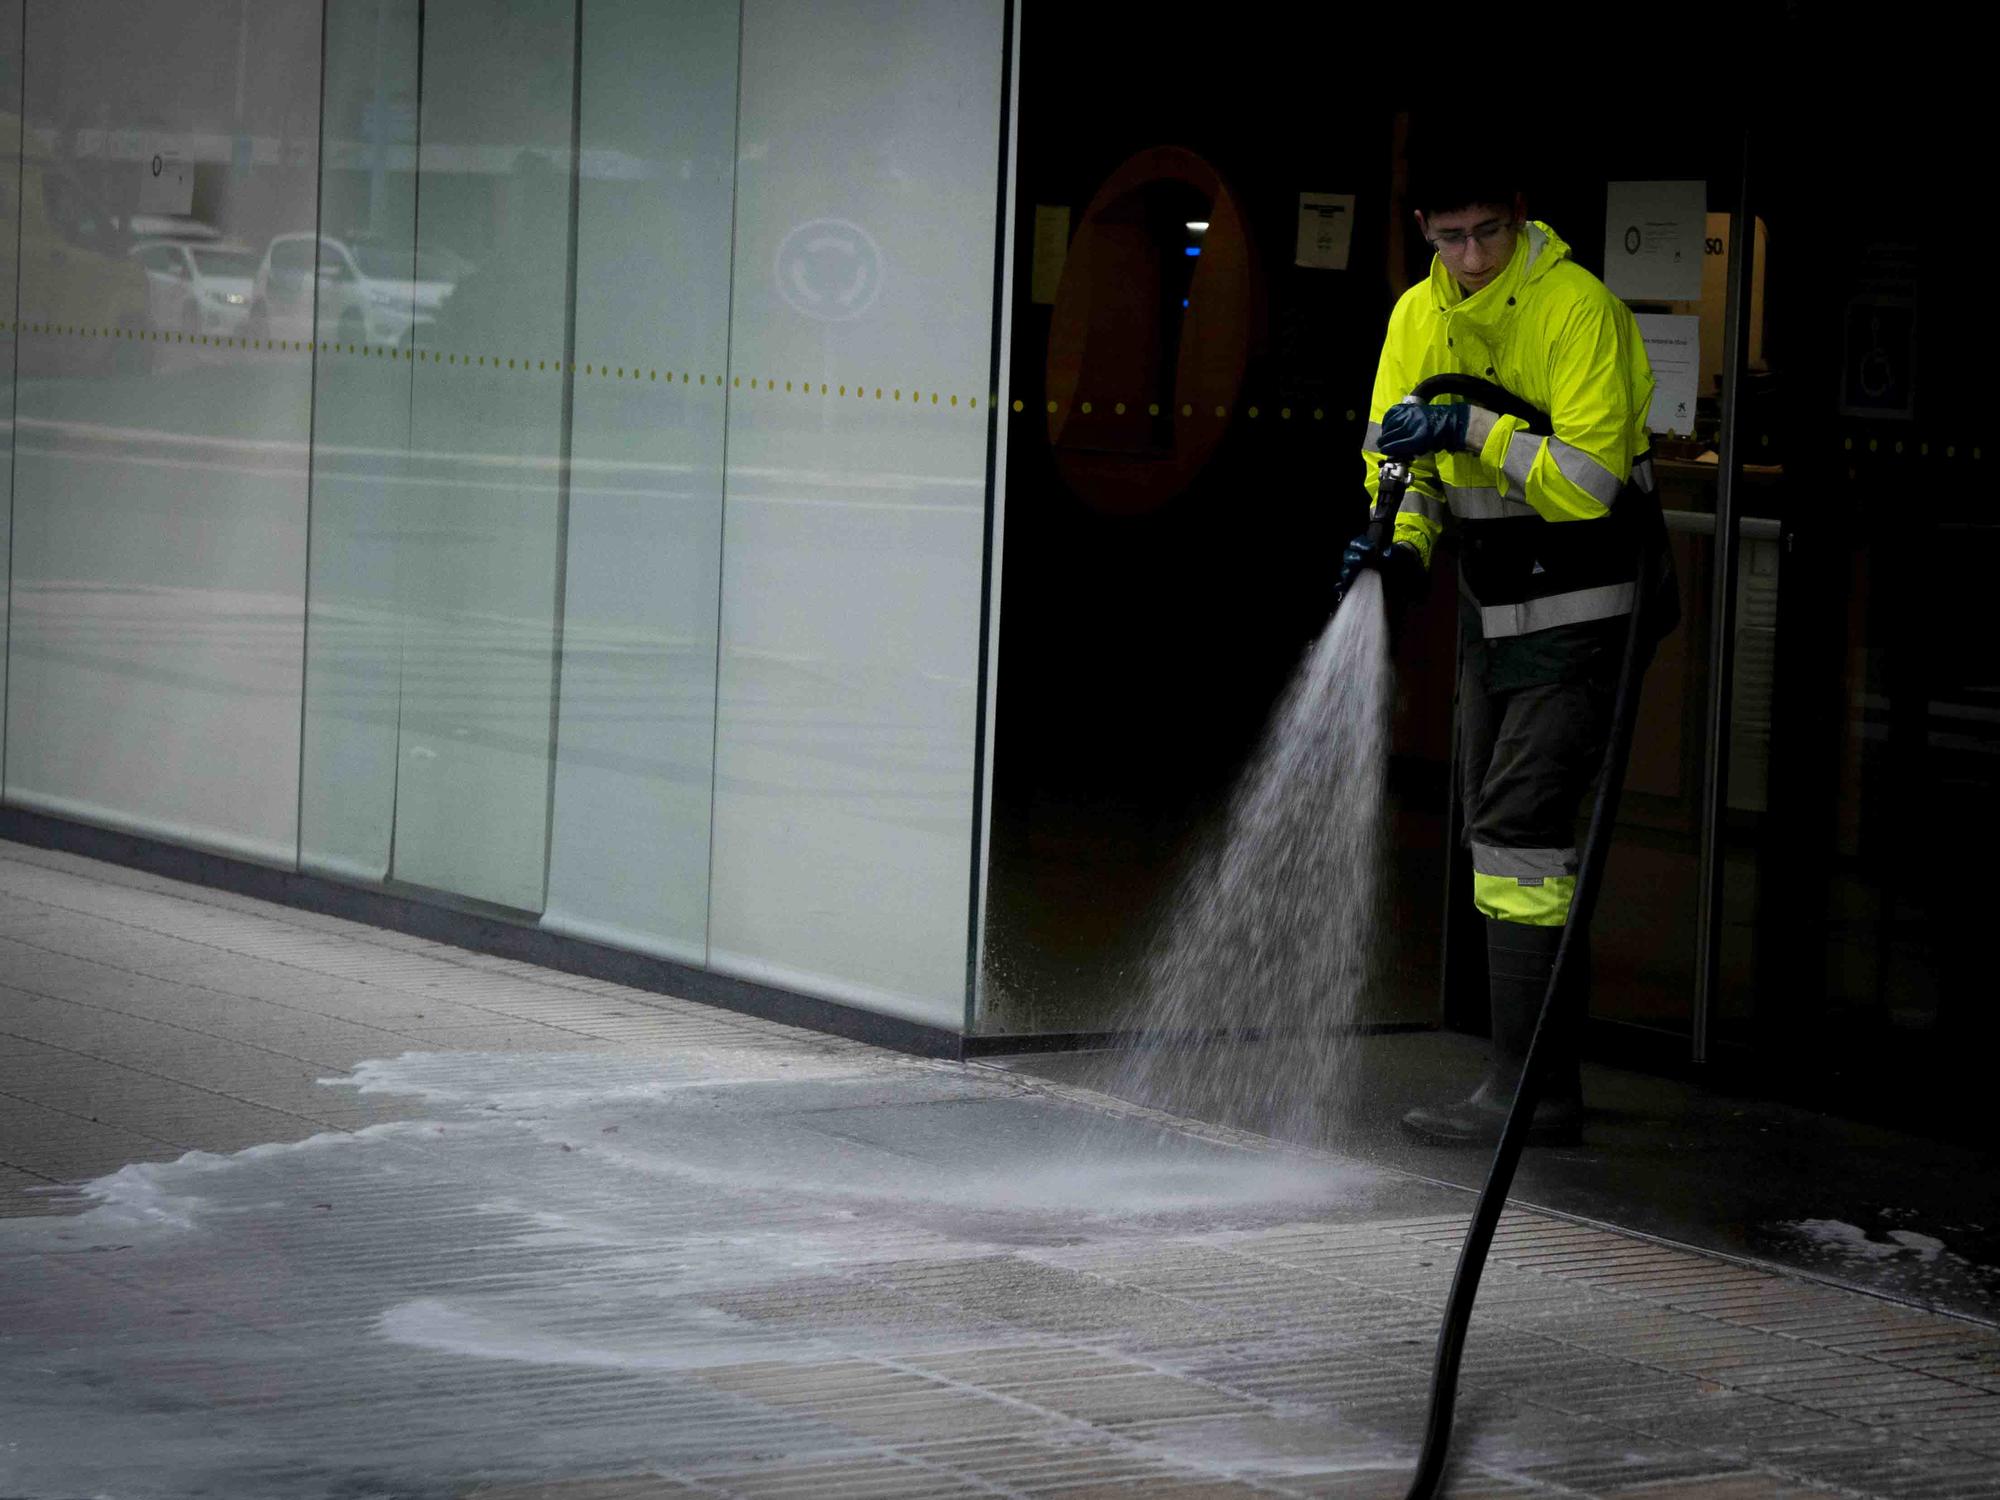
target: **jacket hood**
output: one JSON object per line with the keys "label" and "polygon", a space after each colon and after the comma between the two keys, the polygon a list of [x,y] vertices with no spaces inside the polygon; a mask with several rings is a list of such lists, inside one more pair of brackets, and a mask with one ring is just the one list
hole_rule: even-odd
{"label": "jacket hood", "polygon": [[1498,320],[1497,316],[1510,308],[1509,299],[1516,296],[1522,287],[1541,281],[1557,265],[1569,259],[1570,245],[1545,223],[1530,220],[1516,239],[1511,261],[1498,277],[1477,292],[1466,297],[1439,255],[1433,257],[1428,284],[1432,304],[1439,313],[1451,312],[1479,321]]}

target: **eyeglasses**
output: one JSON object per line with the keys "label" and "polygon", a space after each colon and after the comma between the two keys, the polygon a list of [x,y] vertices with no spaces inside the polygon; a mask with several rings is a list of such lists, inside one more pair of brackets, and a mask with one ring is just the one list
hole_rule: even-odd
{"label": "eyeglasses", "polygon": [[1439,231],[1428,237],[1428,242],[1439,252],[1463,253],[1471,242],[1483,247],[1497,240],[1503,234],[1511,231],[1516,227],[1511,220],[1490,220],[1463,231]]}

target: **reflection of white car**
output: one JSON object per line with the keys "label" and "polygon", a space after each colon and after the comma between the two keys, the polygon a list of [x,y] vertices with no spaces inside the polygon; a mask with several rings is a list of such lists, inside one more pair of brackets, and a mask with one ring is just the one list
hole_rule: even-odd
{"label": "reflection of white car", "polygon": [[220,243],[153,240],[140,243],[130,253],[143,267],[148,281],[148,320],[155,329],[196,334],[234,334],[247,323],[258,264],[256,253],[246,247]]}
{"label": "reflection of white car", "polygon": [[414,329],[430,323],[466,266],[457,257],[429,251],[413,265],[412,251],[365,240],[344,241],[306,232],[274,237],[256,273],[251,306],[252,336],[307,340],[314,338],[316,290],[318,326],[341,343],[399,346],[408,341]]}

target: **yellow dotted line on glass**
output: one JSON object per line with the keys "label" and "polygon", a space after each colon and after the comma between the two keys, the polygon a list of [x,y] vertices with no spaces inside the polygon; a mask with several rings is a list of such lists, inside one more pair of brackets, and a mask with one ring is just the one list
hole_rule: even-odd
{"label": "yellow dotted line on glass", "polygon": [[732,378],[732,388],[746,388],[765,395],[794,394],[810,397],[896,403],[946,408],[979,409],[981,398],[931,390],[874,385],[863,382],[847,383],[738,375]]}
{"label": "yellow dotted line on glass", "polygon": [[[0,319],[0,330],[48,335],[114,339],[134,342],[280,352],[301,352],[355,356],[406,362],[448,365],[453,367],[503,369],[526,373],[578,371],[578,362],[428,350],[394,349],[385,346],[327,341],[270,339],[149,330],[133,330],[50,323],[16,323]],[[723,386],[723,376],[661,370],[636,364],[620,365],[587,361],[580,367],[586,375],[684,383]]]}
{"label": "yellow dotted line on glass", "polygon": [[[1895,439],[1887,445],[1892,454],[1906,456],[1913,446],[1919,457],[1927,458],[1939,454],[1948,459],[1958,459],[1962,454],[1958,444],[1936,444],[1932,442]],[[1878,454],[1884,450],[1884,441],[1877,436],[1865,439],[1865,451]],[[1965,451],[1973,461],[1983,461],[1983,445],[1974,445]],[[1854,452],[1858,446],[1856,438],[1849,436],[1843,439],[1843,451]]]}
{"label": "yellow dotted line on glass", "polygon": [[51,323],[28,323],[0,320],[0,332],[26,333],[144,343],[194,345],[248,349],[306,351],[313,347],[308,341],[240,338],[169,331],[144,330]]}
{"label": "yellow dotted line on glass", "polygon": [[[0,320],[0,332],[256,351],[334,354],[471,369],[511,370],[521,373],[579,373],[578,362],[428,350],[394,349],[378,345],[325,341],[270,339],[59,323]],[[772,395],[783,393],[826,398],[883,401],[949,409],[978,410],[980,398],[914,388],[765,377],[748,377],[749,390]],[[722,374],[665,370],[635,362],[619,364],[592,360],[581,362],[584,377],[724,388]],[[1894,438],[1885,445],[1894,455],[1961,457],[1960,445]],[[1327,420],[1327,409],[1315,406],[1309,413],[1286,406],[1277,409],[1278,420]],[[1843,438],[1844,451],[1883,452],[1883,438]],[[1117,400],[1110,405],[1113,415],[1132,415],[1136,404]],[[1203,414],[1226,420],[1232,413],[1227,405],[1204,407]],[[1074,404],[1081,415],[1096,415],[1099,403],[1087,399]],[[1265,409],[1253,404],[1242,409],[1247,419],[1261,419]],[[1974,461],[1983,461],[1983,447],[1976,444],[1962,451]],[[1181,403],[1178,416],[1189,419],[1197,413],[1193,403]],[[1146,415],[1157,418],[1163,409],[1158,401],[1145,404]],[[1060,414],[1063,404],[1048,400],[1043,406],[1047,415]],[[1017,415],[1026,412],[1027,400],[1015,397],[1010,406]],[[1350,425],[1360,419],[1358,411],[1348,408],[1342,415]],[[747,377],[737,376],[727,383],[742,389]],[[1759,447],[1769,447],[1769,435],[1760,438]]]}
{"label": "yellow dotted line on glass", "polygon": [[[1328,420],[1329,412],[1323,407],[1315,407],[1308,411],[1283,405],[1275,413],[1280,421],[1303,420],[1322,422]],[[1202,415],[1226,420],[1232,409],[1226,405],[1203,406]],[[1074,403],[1075,410],[1081,415],[1093,415],[1100,409],[1100,403],[1085,400]],[[1111,414],[1123,416],[1133,412],[1133,405],[1120,401],[1112,403]],[[1267,413],[1261,405],[1249,405],[1241,410],[1250,419],[1259,419]],[[1050,400],[1042,403],[1046,415],[1059,415],[1065,404]],[[1198,409],[1191,403],[1181,403],[1177,414],[1183,418],[1195,417]],[[1159,402],[1146,403],[1145,412],[1148,417],[1160,417],[1163,408]],[[1025,412],[1028,404],[1024,398],[1014,398],[1010,408],[1017,414]],[[1359,420],[1359,413],[1353,409],[1346,409],[1342,418],[1350,424]]]}
{"label": "yellow dotted line on glass", "polygon": [[[146,330],[127,330],[44,323],[23,324],[0,320],[0,332],[9,331],[223,348],[345,355],[468,369],[508,370],[524,373],[572,373],[595,379],[613,379],[724,388],[726,378],[720,374],[658,368],[638,362],[569,361],[417,349],[400,349],[336,341],[284,340]],[[973,411],[980,409],[980,397],[920,388],[738,375],[726,384],[766,394],[781,393]]]}
{"label": "yellow dotted line on glass", "polygon": [[[1860,447],[1871,453],[1890,452],[1896,455],[1939,456],[1954,460],[1964,455],[1975,461],[1983,461],[1983,446],[1975,445],[1962,449],[1959,445],[1917,440],[1869,438],[1860,441],[1849,435],[1842,444],[1849,453]],[[1307,411],[1283,405],[1275,411],[1279,421],[1308,420],[1318,423],[1329,419],[1329,412],[1321,406]],[[1100,414],[1103,404],[1090,399],[1071,403],[1078,415]],[[1200,414],[1219,419],[1229,419],[1232,409],[1225,405],[1204,406]],[[1111,403],[1110,413],[1117,416],[1136,415],[1134,403],[1119,401]],[[1255,421],[1269,414],[1262,406],[1253,404],[1240,409],[1244,416]],[[1062,413],[1065,404],[1050,400],[1041,403],[1044,414],[1052,416]],[[1014,414],[1025,414],[1030,403],[1024,398],[1016,398],[1009,403]],[[1192,403],[1181,403],[1177,414],[1184,419],[1194,417],[1198,411]],[[1147,417],[1160,417],[1163,408],[1159,402],[1149,402],[1144,407]],[[1356,409],[1345,409],[1340,418],[1351,425],[1362,419]],[[1758,437],[1759,448],[1771,448],[1771,437],[1767,434]]]}
{"label": "yellow dotted line on glass", "polygon": [[[479,368],[527,373],[569,373],[596,379],[632,380],[637,382],[691,385],[721,389],[724,383],[722,375],[657,368],[636,363],[616,364],[594,360],[580,362],[557,359],[536,359],[428,350],[404,351],[388,353],[388,358],[467,369]],[[370,355],[382,352],[368,346],[340,345],[321,345],[321,352]]]}

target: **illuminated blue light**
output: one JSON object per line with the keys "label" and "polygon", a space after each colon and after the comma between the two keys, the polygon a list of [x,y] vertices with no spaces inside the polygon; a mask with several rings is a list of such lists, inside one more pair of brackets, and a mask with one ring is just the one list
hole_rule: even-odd
{"label": "illuminated blue light", "polygon": [[1196,246],[1189,246],[1184,248],[1184,255],[1191,257],[1198,257],[1201,253],[1200,247]]}

